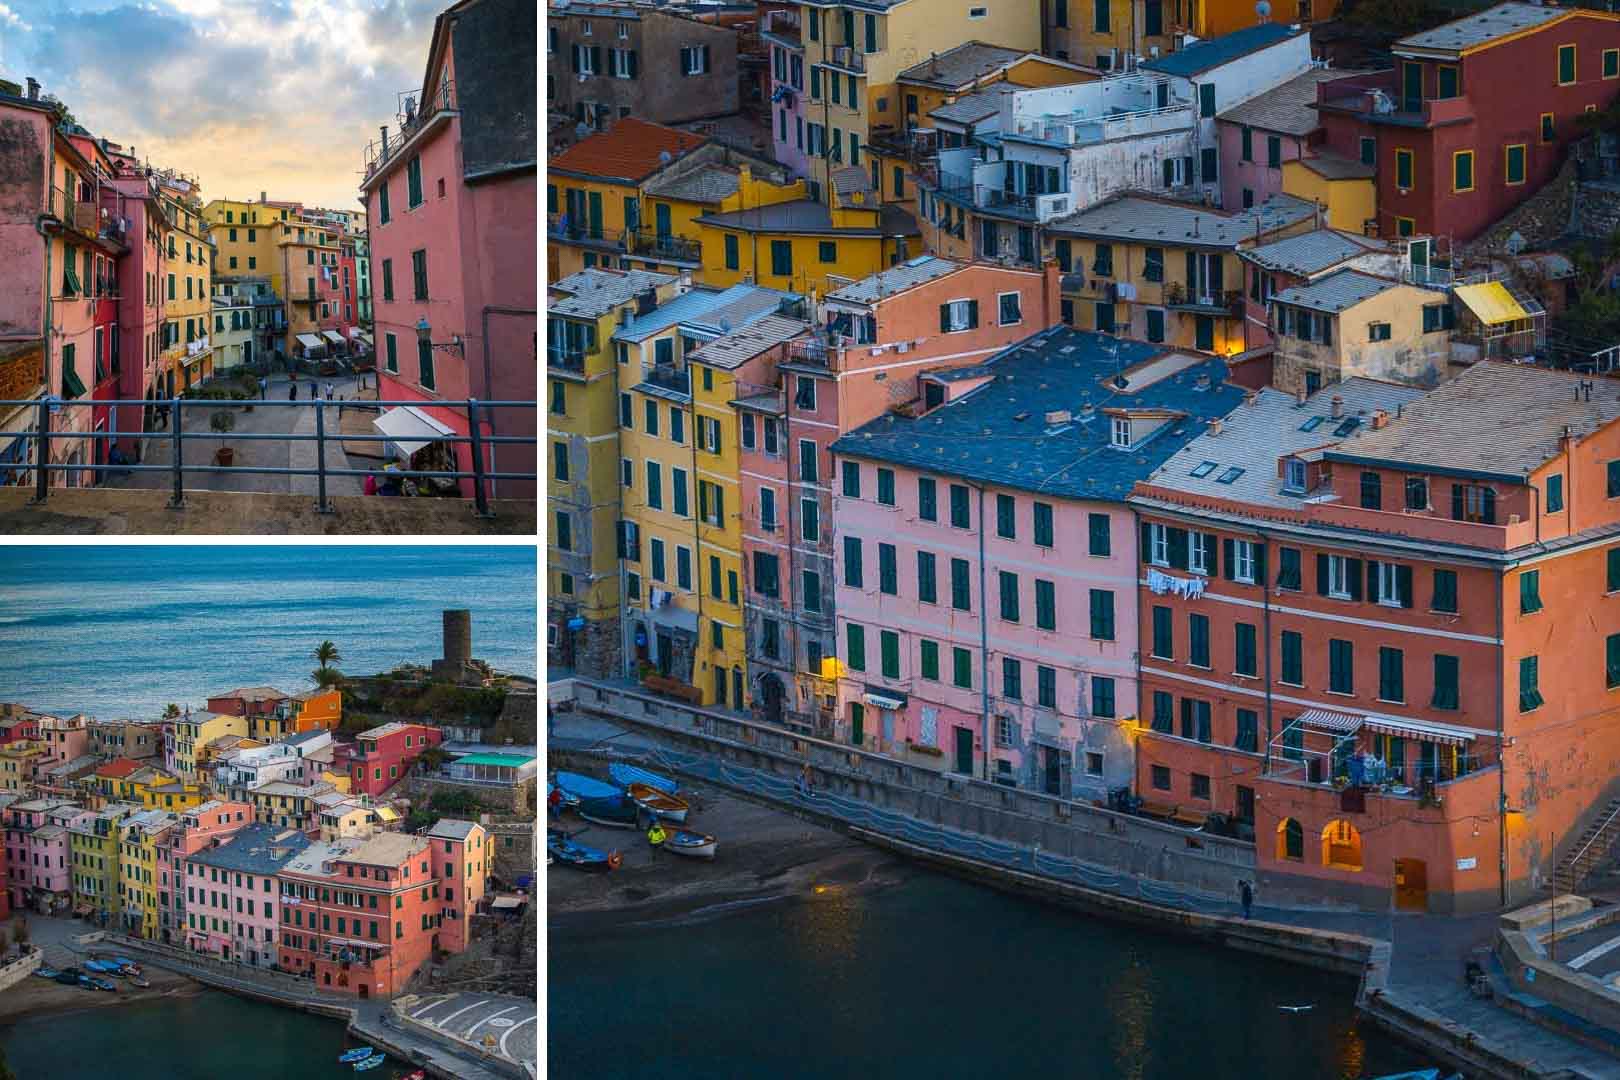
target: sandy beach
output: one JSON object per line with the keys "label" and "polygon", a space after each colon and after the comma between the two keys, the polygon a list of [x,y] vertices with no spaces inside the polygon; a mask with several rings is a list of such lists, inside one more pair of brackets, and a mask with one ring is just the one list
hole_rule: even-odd
{"label": "sandy beach", "polygon": [[188,996],[203,991],[205,987],[189,977],[143,964],[143,977],[153,985],[148,989],[137,988],[124,979],[113,979],[118,991],[112,993],[64,985],[32,975],[0,994],[0,1025],[10,1024],[32,1015],[90,1008],[102,1008],[162,997]]}
{"label": "sandy beach", "polygon": [[[588,872],[558,863],[546,868],[548,929],[564,931],[719,914],[737,905],[812,896],[817,886],[837,885],[843,890],[881,887],[898,882],[910,871],[905,863],[835,831],[751,801],[723,789],[700,784],[680,791],[692,807],[686,827],[716,836],[719,845],[714,860],[691,859],[651,849],[640,830],[610,828],[586,822],[569,812],[548,822],[589,846],[621,852],[623,863],[617,871]],[[553,765],[606,779],[605,764],[594,758],[575,758],[565,764],[554,754]]]}

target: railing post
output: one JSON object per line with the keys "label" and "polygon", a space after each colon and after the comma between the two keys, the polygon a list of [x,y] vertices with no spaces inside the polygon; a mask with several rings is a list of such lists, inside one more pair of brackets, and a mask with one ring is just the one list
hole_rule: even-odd
{"label": "railing post", "polygon": [[469,431],[471,442],[471,454],[475,485],[475,500],[476,516],[490,520],[495,516],[489,507],[484,477],[485,473],[479,415],[479,404],[476,398],[469,398],[468,404]]}
{"label": "railing post", "polygon": [[328,501],[326,489],[326,467],[324,457],[324,400],[317,398],[315,406],[316,411],[317,461],[318,494],[316,507],[317,513],[330,514],[334,512]]}
{"label": "railing post", "polygon": [[47,501],[49,488],[47,466],[49,459],[49,447],[50,404],[48,396],[40,399],[37,405],[37,430],[35,434],[36,482],[34,497],[30,501],[30,505],[41,505]]}
{"label": "railing post", "polygon": [[182,399],[177,396],[171,399],[171,412],[170,417],[172,441],[172,495],[167,507],[172,510],[181,510],[185,508],[185,501],[183,491],[183,432]]}

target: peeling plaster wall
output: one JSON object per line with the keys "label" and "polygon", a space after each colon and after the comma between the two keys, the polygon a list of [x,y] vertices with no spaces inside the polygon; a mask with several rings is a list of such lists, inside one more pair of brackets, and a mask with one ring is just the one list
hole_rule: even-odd
{"label": "peeling plaster wall", "polygon": [[45,114],[10,108],[0,114],[0,268],[4,268],[4,284],[0,288],[0,339],[43,336],[44,291],[43,242],[35,227],[47,207],[50,164],[50,119]]}

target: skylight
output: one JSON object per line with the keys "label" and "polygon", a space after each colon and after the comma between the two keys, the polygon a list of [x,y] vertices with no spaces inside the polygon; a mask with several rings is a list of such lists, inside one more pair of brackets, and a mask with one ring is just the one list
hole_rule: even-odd
{"label": "skylight", "polygon": [[1344,420],[1334,431],[1334,436],[1343,437],[1348,435],[1356,429],[1361,423],[1360,419],[1356,417],[1351,417]]}
{"label": "skylight", "polygon": [[1217,466],[1216,462],[1206,460],[1191,470],[1190,474],[1192,477],[1201,478],[1207,476],[1214,471]]}
{"label": "skylight", "polygon": [[1217,482],[1221,484],[1231,484],[1243,474],[1245,470],[1243,468],[1234,466],[1227,469],[1217,478]]}
{"label": "skylight", "polygon": [[1304,423],[1300,426],[1299,430],[1303,432],[1309,432],[1313,431],[1322,424],[1324,417],[1318,415],[1311,417]]}

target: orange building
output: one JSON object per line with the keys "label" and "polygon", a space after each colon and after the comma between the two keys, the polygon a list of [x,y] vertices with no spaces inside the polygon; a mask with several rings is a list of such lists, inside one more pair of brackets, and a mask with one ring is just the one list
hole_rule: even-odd
{"label": "orange building", "polygon": [[342,720],[342,699],[340,690],[315,690],[289,696],[271,687],[251,687],[237,689],[208,698],[207,707],[210,712],[231,716],[243,716],[249,721],[249,737],[257,740],[270,741],[289,735],[317,729],[336,730]]}
{"label": "orange building", "polygon": [[471,917],[478,912],[486,896],[488,878],[493,866],[494,839],[487,829],[473,821],[444,818],[435,823],[425,834],[429,843],[433,875],[439,879],[441,908],[439,915],[440,947],[452,953],[465,951],[471,937]]}
{"label": "orange building", "polygon": [[1256,842],[1260,892],[1278,902],[1338,900],[1377,910],[1475,911],[1523,902],[1542,886],[1620,785],[1620,740],[1614,696],[1620,683],[1620,382],[1522,366],[1481,362],[1431,392],[1355,377],[1305,399],[1262,389],[1139,485],[1132,499],[1141,521],[1141,695],[1133,788],[1151,813],[1222,813]]}

